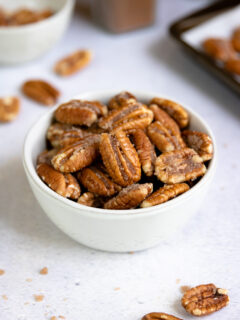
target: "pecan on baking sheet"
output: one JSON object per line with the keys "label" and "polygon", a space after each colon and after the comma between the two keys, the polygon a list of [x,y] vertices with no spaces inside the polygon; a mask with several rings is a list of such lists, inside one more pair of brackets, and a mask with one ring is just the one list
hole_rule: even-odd
{"label": "pecan on baking sheet", "polygon": [[240,52],[240,27],[239,27],[235,29],[232,36],[232,44],[235,50],[239,52]]}
{"label": "pecan on baking sheet", "polygon": [[234,59],[238,56],[232,45],[232,42],[226,39],[220,38],[209,38],[205,40],[204,41],[202,45],[204,50],[206,54],[212,58],[220,61],[225,62],[230,59]]}

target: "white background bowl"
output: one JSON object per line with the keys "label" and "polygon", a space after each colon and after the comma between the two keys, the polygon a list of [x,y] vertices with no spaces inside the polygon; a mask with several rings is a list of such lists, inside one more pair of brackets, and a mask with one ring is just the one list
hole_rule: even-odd
{"label": "white background bowl", "polygon": [[[214,156],[210,163],[206,174],[194,187],[182,195],[166,203],[149,208],[128,210],[106,210],[84,206],[62,197],[53,191],[43,183],[36,173],[36,161],[37,155],[45,149],[46,133],[47,129],[51,122],[56,107],[41,117],[28,133],[24,143],[23,162],[26,174],[31,187],[40,205],[52,221],[64,232],[77,241],[87,246],[97,249],[116,252],[123,252],[141,250],[151,247],[177,232],[199,208],[213,178],[216,166],[216,145],[215,140],[211,131],[203,119],[189,108],[184,105],[190,116],[190,128],[209,134],[213,140],[214,148]],[[105,103],[114,95],[120,91],[110,91],[108,92],[93,92],[82,94],[74,98],[78,98],[92,100],[99,100]],[[148,103],[153,96],[162,96],[158,93],[133,92],[140,101]]]}
{"label": "white background bowl", "polygon": [[62,36],[68,25],[74,5],[74,0],[6,0],[0,0],[0,7],[10,11],[25,7],[36,10],[40,10],[48,8],[53,10],[55,12],[53,16],[39,22],[21,26],[5,27],[0,26],[0,63],[5,64],[22,63],[34,59],[43,54],[53,47],[53,46]]}

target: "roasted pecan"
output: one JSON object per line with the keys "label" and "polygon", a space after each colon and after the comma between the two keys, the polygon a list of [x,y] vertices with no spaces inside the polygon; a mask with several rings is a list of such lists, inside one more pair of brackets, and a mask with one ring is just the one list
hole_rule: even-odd
{"label": "roasted pecan", "polygon": [[118,184],[122,186],[126,186],[131,184],[140,180],[141,176],[141,167],[137,152],[131,143],[125,132],[121,131],[116,132],[111,134],[105,133],[101,134],[100,151],[103,162],[105,166],[107,171],[114,181]]}
{"label": "roasted pecan", "polygon": [[156,159],[156,155],[154,147],[150,141],[148,137],[143,130],[139,129],[134,129],[127,132],[129,133],[131,137],[138,154],[141,164],[143,170],[147,177],[148,176],[152,176],[154,172],[154,167]]}
{"label": "roasted pecan", "polygon": [[48,82],[41,80],[31,80],[27,81],[23,84],[22,89],[23,93],[30,98],[38,102],[48,106],[53,105],[57,102],[58,97],[60,96],[60,92],[50,84]]}
{"label": "roasted pecan", "polygon": [[15,120],[15,119],[18,115],[20,110],[20,100],[16,97],[7,97],[3,98],[0,98],[0,122],[7,122]]}
{"label": "roasted pecan", "polygon": [[237,56],[236,52],[235,52],[233,47],[231,41],[225,39],[219,38],[207,38],[203,43],[203,48],[206,54],[213,58],[214,59],[219,60],[223,62],[226,62],[227,60],[236,58]]}
{"label": "roasted pecan", "polygon": [[237,75],[240,75],[240,59],[238,58],[234,59],[230,59],[226,62],[224,66],[226,70]]}
{"label": "roasted pecan", "polygon": [[75,199],[79,198],[80,194],[80,187],[76,179],[70,174],[63,174],[59,172],[46,163],[42,163],[37,166],[37,172],[41,179],[53,190],[64,197],[69,197],[67,198]]}
{"label": "roasted pecan", "polygon": [[167,152],[183,148],[186,146],[180,135],[172,135],[168,129],[158,121],[154,122],[148,126],[147,131],[148,135],[155,146],[162,152]]}
{"label": "roasted pecan", "polygon": [[144,320],[183,320],[181,319],[176,317],[165,313],[158,313],[154,312],[152,313],[147,314],[141,319]]}
{"label": "roasted pecan", "polygon": [[239,52],[240,52],[240,28],[239,26],[236,30],[235,28],[232,38],[232,44],[235,50]]}
{"label": "roasted pecan", "polygon": [[138,102],[137,101],[136,97],[130,93],[126,91],[124,91],[116,95],[110,100],[108,105],[109,109],[117,109],[124,106],[134,103]]}
{"label": "roasted pecan", "polygon": [[209,284],[205,285],[200,285],[185,292],[182,299],[182,305],[186,311],[195,316],[204,316],[212,313],[219,310],[228,305],[229,301],[229,298],[227,294],[227,290],[223,289],[216,288],[215,284]]}
{"label": "roasted pecan", "polygon": [[58,150],[57,149],[53,149],[51,150],[46,150],[39,154],[37,158],[37,164],[41,164],[45,163],[49,165],[51,165],[51,161],[54,155],[55,156],[57,154]]}
{"label": "roasted pecan", "polygon": [[157,175],[158,179],[165,183],[172,184],[179,183],[190,180],[193,180],[200,176],[204,175],[206,171],[206,168],[201,157],[192,149],[188,148],[185,148],[180,150],[176,150],[169,152],[164,153],[157,158],[155,166],[155,174]]}
{"label": "roasted pecan", "polygon": [[118,129],[125,130],[140,128],[142,129],[148,126],[152,122],[153,118],[153,112],[144,105],[140,103],[134,103],[129,105],[128,105],[112,111],[107,116],[100,119],[99,122],[99,127],[110,131],[114,129]]}
{"label": "roasted pecan", "polygon": [[94,161],[98,154],[98,149],[99,145],[100,137],[99,135],[92,135],[84,138],[78,142],[64,148],[60,149],[56,155],[52,159],[52,164],[56,170],[63,172],[75,172],[89,165]]}
{"label": "roasted pecan", "polygon": [[162,98],[161,98],[156,97],[151,100],[150,104],[155,104],[165,111],[165,112],[175,120],[180,127],[181,128],[183,128],[187,126],[189,122],[189,117],[187,111],[179,104],[173,101]]}
{"label": "roasted pecan", "polygon": [[129,186],[125,188],[115,197],[111,199],[104,204],[104,208],[107,209],[114,209],[118,210],[129,209],[137,207],[149,194],[151,194],[153,187],[152,183],[147,183],[145,184],[134,184]]}
{"label": "roasted pecan", "polygon": [[87,136],[91,135],[91,133],[78,127],[68,124],[57,123],[53,123],[49,128],[47,132],[47,139],[50,141],[51,145],[55,148],[61,148],[74,143]]}
{"label": "roasted pecan", "polygon": [[188,147],[194,149],[200,156],[203,160],[203,161],[207,161],[211,159],[212,159],[213,153],[213,144],[211,138],[206,134],[201,132],[186,130],[182,132],[182,136],[186,143]]}
{"label": "roasted pecan", "polygon": [[140,207],[144,208],[153,206],[166,202],[171,199],[189,190],[189,186],[185,183],[180,183],[182,184],[166,185],[160,188],[143,201]]}
{"label": "roasted pecan", "polygon": [[84,187],[89,191],[95,194],[103,196],[111,196],[120,191],[121,187],[116,184],[110,179],[109,179],[107,175],[100,170],[93,166],[87,168],[85,168],[80,172],[79,172],[77,177]]}
{"label": "roasted pecan", "polygon": [[97,101],[74,100],[72,100],[59,106],[55,112],[55,116],[57,120],[62,123],[77,125],[85,125],[89,127],[98,120],[98,116],[102,116],[107,114],[107,107]]}
{"label": "roasted pecan", "polygon": [[91,51],[87,50],[79,50],[65,57],[56,63],[54,69],[56,73],[62,76],[68,76],[73,74],[79,71],[85,67],[89,64],[92,58],[92,54]]}
{"label": "roasted pecan", "polygon": [[86,192],[82,194],[79,198],[77,202],[80,204],[92,207],[94,206],[96,198],[94,194],[90,192]]}

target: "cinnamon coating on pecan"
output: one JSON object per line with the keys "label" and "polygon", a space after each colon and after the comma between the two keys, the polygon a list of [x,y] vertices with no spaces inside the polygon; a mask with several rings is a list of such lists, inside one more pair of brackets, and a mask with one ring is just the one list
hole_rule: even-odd
{"label": "cinnamon coating on pecan", "polygon": [[136,103],[137,101],[136,97],[132,94],[126,91],[123,91],[116,95],[112,98],[110,100],[108,104],[109,109],[117,109],[124,106],[128,105],[132,103]]}
{"label": "cinnamon coating on pecan", "polygon": [[19,98],[11,96],[8,97],[0,98],[0,122],[9,122],[15,120],[19,113],[20,109],[20,102]]}
{"label": "cinnamon coating on pecan", "polygon": [[53,156],[55,156],[57,154],[58,150],[56,149],[52,149],[50,150],[46,150],[39,154],[37,158],[37,164],[41,164],[45,163],[51,166],[52,166],[51,159],[52,161]]}
{"label": "cinnamon coating on pecan", "polygon": [[80,204],[92,207],[96,206],[95,205],[96,198],[95,196],[92,192],[86,192],[82,194],[79,198],[77,202]]}

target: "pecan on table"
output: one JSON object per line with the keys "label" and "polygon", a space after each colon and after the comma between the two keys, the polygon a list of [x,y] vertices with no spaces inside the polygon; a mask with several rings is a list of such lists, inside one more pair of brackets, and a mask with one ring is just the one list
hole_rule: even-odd
{"label": "pecan on table", "polygon": [[206,168],[201,157],[192,149],[188,148],[183,148],[185,149],[170,151],[172,152],[167,152],[160,155],[157,159],[155,165],[155,173],[160,181],[168,184],[172,184],[179,183],[191,180],[195,180],[196,178],[205,174]]}
{"label": "pecan on table", "polygon": [[176,317],[168,314],[164,313],[153,312],[153,313],[146,314],[142,319],[143,320],[183,320],[181,319]]}
{"label": "pecan on table", "polygon": [[104,133],[101,135],[100,150],[103,162],[109,175],[110,175],[114,182],[122,186],[126,186],[134,183],[140,180],[141,176],[141,167],[139,159],[137,152],[124,131],[117,131],[117,132],[108,134],[109,133]]}
{"label": "pecan on table", "polygon": [[37,165],[39,164],[43,164],[43,163],[47,164],[51,166],[51,161],[54,155],[55,156],[57,154],[58,150],[56,149],[52,149],[50,150],[46,150],[39,154],[37,158]]}
{"label": "pecan on table", "polygon": [[189,190],[189,186],[185,183],[179,183],[181,184],[166,185],[160,188],[156,191],[153,193],[141,203],[141,208],[145,208],[157,205],[166,202],[171,199]]}
{"label": "pecan on table", "polygon": [[22,90],[25,95],[35,101],[48,106],[54,105],[57,101],[59,96],[60,96],[60,92],[49,83],[45,81],[41,80],[29,80],[24,83],[22,87]]}
{"label": "pecan on table", "polygon": [[185,108],[178,103],[177,103],[171,100],[166,99],[157,97],[154,97],[150,102],[150,104],[155,104],[162,109],[171,117],[176,121],[180,128],[183,128],[187,126],[189,122],[189,117],[187,111],[184,109]]}
{"label": "pecan on table", "polygon": [[137,101],[136,97],[132,94],[126,91],[124,91],[116,95],[112,98],[110,100],[108,104],[109,109],[117,109],[124,106],[128,105],[132,103],[136,103]]}
{"label": "pecan on table", "polygon": [[240,60],[239,58],[237,59],[230,59],[225,63],[224,68],[231,73],[233,73],[237,75],[240,75]]}
{"label": "pecan on table", "polygon": [[55,64],[54,69],[56,73],[62,76],[68,76],[73,74],[79,71],[88,65],[92,59],[92,55],[91,51],[87,50],[78,50],[60,60]]}
{"label": "pecan on table", "polygon": [[202,45],[205,52],[208,55],[212,58],[220,61],[225,62],[230,59],[234,59],[237,57],[237,53],[235,52],[231,42],[230,40],[219,38],[209,38],[204,41]]}
{"label": "pecan on table", "polygon": [[232,38],[232,44],[235,50],[239,52],[240,52],[240,27],[238,27],[238,28],[234,30]]}
{"label": "pecan on table", "polygon": [[20,110],[20,100],[16,97],[8,96],[10,97],[0,98],[0,122],[9,122],[15,120],[15,119],[18,115]]}
{"label": "pecan on table", "polygon": [[107,114],[107,107],[99,102],[97,101],[74,100],[68,102],[60,105],[55,112],[55,116],[56,120],[62,123],[76,125],[85,125],[89,127],[98,120],[98,117],[103,116]]}
{"label": "pecan on table", "polygon": [[207,284],[205,285],[200,285],[194,288],[192,288],[185,292],[182,299],[182,305],[186,311],[195,316],[204,316],[212,313],[219,310],[228,305],[229,301],[229,298],[227,294],[227,290],[218,288],[213,284]]}
{"label": "pecan on table", "polygon": [[213,158],[213,144],[211,138],[205,133],[194,131],[188,130],[186,130],[182,132],[182,136],[188,147],[194,149],[204,161],[207,161]]}
{"label": "pecan on table", "polygon": [[104,208],[107,209],[113,209],[117,210],[130,209],[137,207],[152,191],[153,187],[152,183],[146,183],[144,184],[133,184],[123,189],[122,190],[118,195],[113,198],[109,200],[104,204]]}

